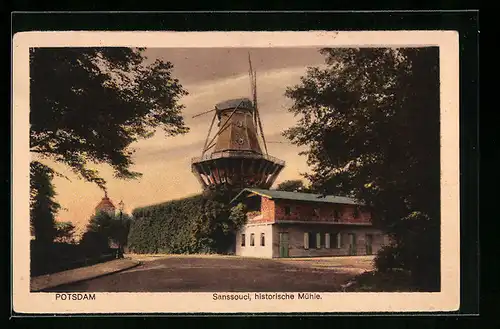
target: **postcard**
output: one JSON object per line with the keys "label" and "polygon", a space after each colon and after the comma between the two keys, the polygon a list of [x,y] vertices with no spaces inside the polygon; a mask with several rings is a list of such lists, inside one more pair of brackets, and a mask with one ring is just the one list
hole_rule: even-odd
{"label": "postcard", "polygon": [[460,305],[459,100],[459,48],[457,31],[171,32],[121,32],[63,31],[16,33],[13,39],[13,136],[12,289],[14,311],[22,314],[275,313],[407,312],[455,311]]}

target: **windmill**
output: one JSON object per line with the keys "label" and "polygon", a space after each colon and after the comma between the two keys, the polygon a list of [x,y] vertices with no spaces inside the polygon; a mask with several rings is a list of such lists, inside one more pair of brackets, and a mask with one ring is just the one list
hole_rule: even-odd
{"label": "windmill", "polygon": [[[193,118],[214,112],[200,157],[191,160],[192,171],[198,179],[204,190],[222,187],[232,190],[239,190],[246,187],[270,188],[285,165],[284,161],[280,160],[269,155],[257,103],[256,73],[253,69],[249,53],[249,71],[251,98],[230,99],[217,104],[213,109],[197,114]],[[212,131],[216,122],[218,129],[212,137]]]}

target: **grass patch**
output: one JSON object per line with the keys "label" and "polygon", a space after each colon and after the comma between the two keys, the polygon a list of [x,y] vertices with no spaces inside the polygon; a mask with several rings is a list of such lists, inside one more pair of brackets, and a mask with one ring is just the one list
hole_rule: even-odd
{"label": "grass patch", "polygon": [[416,292],[420,290],[412,283],[411,275],[408,271],[400,270],[392,270],[394,271],[382,272],[374,271],[366,272],[357,276],[353,279],[354,283],[347,291],[352,292]]}

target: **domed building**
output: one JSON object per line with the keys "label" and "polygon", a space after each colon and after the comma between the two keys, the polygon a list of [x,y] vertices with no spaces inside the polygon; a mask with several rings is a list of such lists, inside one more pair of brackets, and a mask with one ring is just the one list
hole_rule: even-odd
{"label": "domed building", "polygon": [[95,213],[97,214],[101,212],[105,212],[111,215],[114,215],[116,211],[116,208],[112,202],[107,195],[107,192],[105,192],[105,195],[99,203],[95,208]]}

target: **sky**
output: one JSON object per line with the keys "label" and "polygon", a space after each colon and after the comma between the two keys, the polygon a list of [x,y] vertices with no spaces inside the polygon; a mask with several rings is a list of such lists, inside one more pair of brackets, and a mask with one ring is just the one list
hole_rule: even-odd
{"label": "sky", "polygon": [[[274,184],[290,179],[301,179],[301,174],[308,171],[305,156],[298,155],[301,149],[287,142],[281,133],[295,124],[296,118],[287,110],[292,103],[284,95],[286,88],[298,84],[307,67],[324,65],[324,59],[316,48],[165,48],[149,48],[144,52],[148,62],[158,59],[171,62],[174,66],[173,74],[190,94],[179,100],[185,107],[183,114],[186,124],[190,129],[189,133],[181,136],[167,137],[160,131],[151,138],[130,145],[136,151],[132,170],[142,172],[142,177],[135,180],[114,180],[111,168],[104,165],[94,166],[107,181],[108,195],[117,208],[122,199],[125,212],[130,213],[134,208],[158,203],[200,193],[202,188],[191,171],[190,162],[192,158],[201,155],[202,148],[212,117],[208,114],[192,119],[193,115],[212,109],[215,104],[227,99],[245,97],[250,97],[250,83],[248,75],[248,52],[250,52],[254,69],[257,73],[258,103],[266,140],[283,143],[271,143],[267,144],[269,154],[286,161],[286,165]],[[72,221],[81,233],[104,194],[96,185],[77,178],[65,166],[55,163],[48,163],[56,170],[66,175],[69,179],[55,177],[54,182],[58,201],[64,209],[59,212],[57,221]]]}

